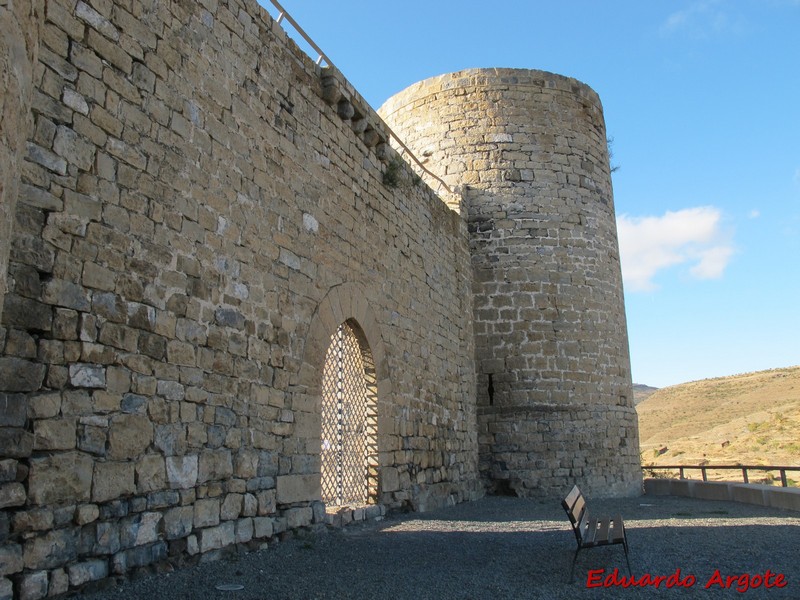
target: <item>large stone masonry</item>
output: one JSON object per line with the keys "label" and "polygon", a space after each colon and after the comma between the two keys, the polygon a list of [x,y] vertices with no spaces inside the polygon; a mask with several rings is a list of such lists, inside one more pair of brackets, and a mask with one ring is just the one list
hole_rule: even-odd
{"label": "large stone masonry", "polygon": [[30,101],[14,123],[32,125],[12,184],[18,187],[0,340],[0,597],[41,598],[160,562],[210,559],[236,544],[255,548],[289,530],[329,522],[320,499],[320,382],[327,343],[339,324],[351,318],[361,326],[375,362],[378,415],[377,497],[346,517],[383,514],[388,508],[426,509],[479,496],[471,281],[466,223],[410,172],[388,145],[380,119],[340,75],[317,68],[256,3],[249,0],[152,1],[48,0],[44,5]]}
{"label": "large stone masonry", "polygon": [[32,126],[32,121],[29,109],[33,90],[34,70],[38,53],[40,29],[44,4],[43,0],[29,0],[22,2],[0,2],[0,93],[0,164],[3,168],[0,172],[0,317],[2,317],[3,301],[7,287],[6,278],[19,181],[20,164],[25,156],[25,143]]}
{"label": "large stone masonry", "polygon": [[639,494],[641,489],[636,412],[634,408],[618,246],[602,105],[594,91],[576,80],[540,71],[517,69],[474,69],[437,77],[418,83],[388,100],[379,113],[434,174],[463,193],[465,216],[469,224],[472,261],[481,473],[491,490],[528,496],[562,497],[575,482],[592,495]]}
{"label": "large stone masonry", "polygon": [[[423,510],[478,498],[484,491],[481,474],[491,490],[558,498],[575,481],[595,495],[636,493],[641,479],[602,110],[594,92],[574,80],[536,71],[478,70],[427,80],[394,98],[383,113],[424,163],[454,191],[414,172],[390,146],[388,127],[336,69],[319,69],[253,0],[0,0],[2,103],[0,205],[0,297],[6,288],[0,320],[0,598],[37,600],[155,565],[216,559],[236,547],[259,548],[296,530],[386,514],[391,509]],[[322,374],[332,334],[344,323],[356,324],[370,399],[370,455],[365,459],[366,505],[335,507],[320,502]]]}

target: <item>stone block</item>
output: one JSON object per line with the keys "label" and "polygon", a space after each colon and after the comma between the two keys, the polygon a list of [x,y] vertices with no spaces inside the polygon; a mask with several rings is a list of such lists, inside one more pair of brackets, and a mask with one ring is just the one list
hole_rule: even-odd
{"label": "stone block", "polygon": [[138,345],[138,338],[139,334],[138,330],[116,323],[105,323],[101,325],[98,340],[101,344],[130,352],[136,352]]}
{"label": "stone block", "polygon": [[135,464],[131,462],[96,462],[94,466],[94,470],[91,500],[95,502],[103,502],[131,495],[136,492],[135,481]]}
{"label": "stone block", "polygon": [[84,502],[89,500],[91,495],[93,460],[88,456],[79,452],[69,452],[45,457],[34,458],[30,459],[30,471],[28,481],[28,489],[29,499],[32,504],[45,505],[54,504],[62,502]]}
{"label": "stone block", "polygon": [[37,572],[25,574],[19,581],[18,588],[18,594],[19,600],[38,600],[47,596],[48,592],[49,582],[47,571],[37,571]]}
{"label": "stone block", "polygon": [[195,348],[192,344],[176,340],[167,341],[167,358],[170,363],[185,366],[195,366],[197,363],[195,353]]}
{"label": "stone block", "polygon": [[27,498],[25,487],[20,483],[15,482],[11,483],[4,483],[0,484],[0,509],[25,505]]}
{"label": "stone block", "polygon": [[69,583],[75,587],[80,586],[91,581],[95,581],[106,578],[109,573],[108,561],[101,559],[92,559],[69,566],[68,569]]}
{"label": "stone block", "polygon": [[0,577],[0,600],[14,600],[13,591],[13,586],[12,581],[4,577]]}
{"label": "stone block", "polygon": [[227,449],[219,449],[215,450],[205,450],[200,453],[198,467],[198,483],[228,479],[233,475],[233,465],[231,451]]}
{"label": "stone block", "polygon": [[166,483],[165,461],[163,456],[155,454],[150,454],[140,458],[136,465],[136,477],[137,493],[145,493],[163,489]]}
{"label": "stone block", "polygon": [[24,566],[22,547],[18,544],[11,543],[0,546],[0,577],[2,577],[22,571]]}
{"label": "stone block", "polygon": [[695,481],[693,487],[693,497],[710,500],[724,500],[722,501],[732,500],[728,483],[720,482],[711,482]]}
{"label": "stone block", "polygon": [[50,572],[48,596],[52,597],[64,594],[69,590],[69,577],[67,573],[64,569],[55,569]]}
{"label": "stone block", "polygon": [[[313,512],[313,523],[326,523],[326,508],[324,502],[314,502],[311,507]],[[371,509],[379,508],[376,504],[372,506],[367,508],[373,508]],[[366,518],[370,518],[369,516]]]}
{"label": "stone block", "polygon": [[69,528],[54,530],[32,538],[25,541],[23,551],[23,557],[25,568],[30,570],[47,569],[55,568],[65,564],[77,557],[79,536],[77,530]]}
{"label": "stone block", "polygon": [[253,517],[254,533],[254,538],[270,538],[273,534],[273,519],[269,517]]}
{"label": "stone block", "polygon": [[381,471],[381,489],[384,493],[396,491],[400,489],[399,474],[398,470],[393,467],[384,467]]}
{"label": "stone block", "polygon": [[35,508],[16,512],[13,516],[13,527],[14,533],[27,533],[33,531],[46,531],[53,528],[54,524],[54,511],[48,508]]}
{"label": "stone block", "polygon": [[73,282],[60,279],[51,279],[45,284],[42,296],[43,301],[49,305],[59,306],[72,309],[83,312],[89,312],[91,307],[89,293],[81,286]]}
{"label": "stone block", "polygon": [[166,465],[167,479],[171,488],[176,489],[186,489],[194,487],[198,481],[198,456],[194,455],[186,456],[172,456],[166,457]]}
{"label": "stone block", "polygon": [[222,503],[220,511],[220,518],[223,520],[229,520],[238,519],[241,514],[243,505],[243,501],[244,495],[236,493],[231,493],[226,496]]}
{"label": "stone block", "polygon": [[70,88],[65,88],[62,96],[62,100],[65,105],[82,114],[87,117],[89,113],[89,106],[84,97],[76,91]]}
{"label": "stone block", "polygon": [[12,394],[0,392],[0,427],[24,427],[27,419],[27,405],[26,396],[22,394]]}
{"label": "stone block", "polygon": [[5,354],[21,358],[34,359],[37,357],[37,340],[26,331],[13,328],[7,331],[7,338],[5,346]]}
{"label": "stone block", "polygon": [[253,537],[254,531],[253,518],[245,518],[237,521],[235,529],[235,541],[238,543],[244,543],[249,542]]}
{"label": "stone block", "polygon": [[124,413],[133,414],[139,414],[144,415],[147,411],[147,403],[148,401],[146,397],[141,395],[131,393],[127,393],[123,395],[120,408]]}
{"label": "stone block", "polygon": [[147,509],[158,509],[178,505],[181,501],[181,494],[176,490],[164,490],[160,491],[154,492],[147,496]]}
{"label": "stone block", "polygon": [[765,498],[764,486],[753,484],[735,483],[737,484],[730,484],[730,494],[733,501],[764,506],[769,505]]}
{"label": "stone block", "polygon": [[4,356],[0,358],[0,391],[11,392],[25,392],[36,391],[40,389],[46,373],[46,369],[45,365],[14,357]]}
{"label": "stone block", "polygon": [[120,524],[117,522],[102,522],[97,524],[96,537],[96,542],[93,550],[95,554],[105,555],[110,554],[114,554],[120,551],[121,547],[120,540]]}
{"label": "stone block", "polygon": [[310,475],[290,475],[278,476],[277,481],[277,500],[278,504],[290,504],[300,502],[310,502],[316,500],[320,500],[321,496],[320,478],[319,474],[314,474]]}
{"label": "stone block", "polygon": [[67,160],[67,162],[75,165],[80,169],[84,171],[90,171],[94,163],[95,146],[89,142],[70,128],[62,125],[58,127],[53,146],[55,153]]}
{"label": "stone block", "polygon": [[194,507],[190,506],[182,506],[167,510],[164,514],[164,534],[167,540],[171,540],[186,537],[191,533],[194,527]]}
{"label": "stone block", "polygon": [[796,511],[800,511],[800,488],[795,488],[771,487],[765,490],[765,495],[769,506],[782,509]]}
{"label": "stone block", "polygon": [[201,553],[205,553],[212,550],[222,548],[230,545],[234,543],[236,539],[235,530],[235,522],[229,521],[217,526],[201,530],[198,534],[198,539]]}
{"label": "stone block", "polygon": [[70,450],[76,448],[76,424],[74,418],[65,418],[55,419],[40,420],[34,421],[34,440],[33,442],[35,450]]}
{"label": "stone block", "polygon": [[242,448],[236,454],[234,462],[234,475],[239,478],[246,479],[250,479],[256,477],[258,470],[259,453],[253,449],[247,448]]}
{"label": "stone block", "polygon": [[12,482],[16,481],[19,461],[10,458],[8,459],[0,459],[0,483]]}
{"label": "stone block", "polygon": [[693,489],[695,481],[684,479],[670,479],[670,494],[678,496],[689,497],[693,497]]}
{"label": "stone block", "polygon": [[198,542],[197,535],[189,535],[186,539],[186,549],[187,553],[191,556],[197,555],[200,551]]}
{"label": "stone block", "polygon": [[70,383],[75,387],[101,389],[106,387],[106,378],[105,367],[98,365],[78,363],[69,366]]}
{"label": "stone block", "polygon": [[208,527],[220,524],[220,502],[218,498],[209,498],[196,501],[194,507],[194,526],[198,528],[203,527]]}
{"label": "stone block", "polygon": [[0,456],[21,458],[30,456],[33,448],[33,435],[21,428],[13,427],[0,427]]}
{"label": "stone block", "polygon": [[136,547],[122,551],[114,555],[112,559],[112,571],[116,574],[123,574],[135,568],[142,567],[165,560],[168,554],[168,547],[166,542],[160,541],[149,545]]}
{"label": "stone block", "polygon": [[152,543],[159,539],[159,529],[162,519],[161,513],[157,512],[143,512],[124,518],[120,523],[120,544],[123,549]]}
{"label": "stone block", "polygon": [[242,511],[242,516],[248,517],[252,517],[258,515],[258,501],[255,495],[248,493],[244,494]]}
{"label": "stone block", "polygon": [[135,414],[120,414],[114,416],[110,421],[108,440],[108,456],[112,459],[134,459],[144,453],[153,441],[153,427],[147,416]]}
{"label": "stone block", "polygon": [[75,512],[74,522],[78,525],[82,526],[96,521],[99,517],[99,507],[94,504],[79,505]]}
{"label": "stone block", "polygon": [[[65,390],[63,394],[61,409],[62,416],[78,416],[85,420],[85,415],[90,415],[93,411],[93,404],[92,397],[87,390]],[[104,417],[97,417],[100,419]]]}
{"label": "stone block", "polygon": [[[180,455],[186,452],[189,442],[187,435],[187,427],[182,423],[172,423],[165,425],[159,425],[155,426],[154,444],[156,448],[166,455]],[[150,414],[151,419],[156,420],[156,411],[151,409]],[[167,411],[164,411],[164,421],[168,418],[166,415]],[[151,404],[151,408],[157,404],[154,400]],[[170,409],[174,408],[170,405]]]}
{"label": "stone block", "polygon": [[105,456],[106,452],[107,432],[107,428],[85,424],[80,424],[78,431],[78,447],[80,450],[101,456]]}
{"label": "stone block", "polygon": [[244,330],[245,318],[238,310],[230,308],[218,308],[215,313],[215,319],[217,324],[222,327],[230,327],[239,330]]}
{"label": "stone block", "polygon": [[34,419],[47,419],[55,417],[59,414],[61,407],[61,396],[59,392],[48,392],[29,396],[28,401],[28,417]]}
{"label": "stone block", "polygon": [[310,525],[313,519],[313,511],[311,507],[293,508],[285,511],[284,515],[286,519],[288,528],[293,529]]}
{"label": "stone block", "polygon": [[277,493],[276,489],[270,489],[268,490],[263,490],[256,493],[256,497],[258,501],[258,515],[267,515],[272,514],[276,511],[277,499]]}

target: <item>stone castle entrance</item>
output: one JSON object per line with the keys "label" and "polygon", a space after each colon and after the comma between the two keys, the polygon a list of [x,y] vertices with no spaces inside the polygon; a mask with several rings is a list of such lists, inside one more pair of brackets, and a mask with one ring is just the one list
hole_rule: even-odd
{"label": "stone castle entrance", "polygon": [[321,431],[322,499],[328,508],[352,505],[356,506],[375,503],[377,499],[377,394],[374,361],[365,337],[356,321],[350,319],[340,325],[331,338],[324,365],[322,387],[322,424]]}

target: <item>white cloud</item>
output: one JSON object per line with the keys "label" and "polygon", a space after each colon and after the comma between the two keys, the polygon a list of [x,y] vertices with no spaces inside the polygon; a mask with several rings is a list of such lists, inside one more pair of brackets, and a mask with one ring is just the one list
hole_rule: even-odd
{"label": "white cloud", "polygon": [[617,219],[623,278],[627,291],[651,291],[657,288],[653,279],[659,271],[683,264],[689,265],[688,273],[696,279],[712,279],[721,277],[735,251],[722,227],[722,216],[720,211],[713,207],[697,207],[675,211],[668,211],[662,216],[634,217],[622,215]]}
{"label": "white cloud", "polygon": [[685,32],[696,38],[705,38],[712,34],[742,34],[747,28],[746,20],[740,14],[731,14],[730,9],[735,9],[735,5],[726,4],[717,0],[700,0],[683,9],[670,14],[662,26],[661,31],[666,34],[676,33],[680,31]]}

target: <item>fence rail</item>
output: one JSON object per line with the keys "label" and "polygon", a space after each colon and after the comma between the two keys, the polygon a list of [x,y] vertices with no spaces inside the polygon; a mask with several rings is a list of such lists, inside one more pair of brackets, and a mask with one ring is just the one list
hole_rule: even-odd
{"label": "fence rail", "polygon": [[712,470],[736,470],[741,471],[744,483],[749,483],[748,471],[779,471],[782,487],[788,487],[788,483],[786,473],[793,471],[800,472],[800,466],[776,466],[754,465],[709,465],[642,465],[642,471],[671,470],[679,470],[680,475],[680,479],[688,479],[685,475],[685,470],[700,470],[701,472],[703,481],[708,481],[707,476],[707,471]]}
{"label": "fence rail", "polygon": [[312,39],[283,7],[277,0],[270,0],[272,5],[280,12],[276,20],[279,25],[285,18],[303,38],[318,54],[315,64],[320,65],[324,61],[327,66],[333,67],[334,65],[326,55]]}

